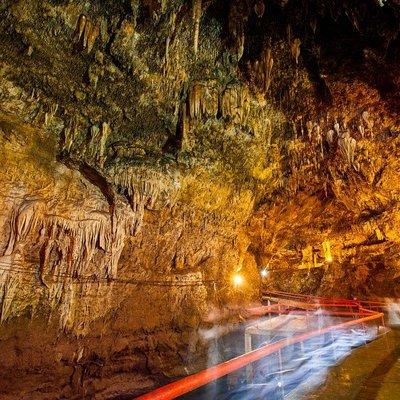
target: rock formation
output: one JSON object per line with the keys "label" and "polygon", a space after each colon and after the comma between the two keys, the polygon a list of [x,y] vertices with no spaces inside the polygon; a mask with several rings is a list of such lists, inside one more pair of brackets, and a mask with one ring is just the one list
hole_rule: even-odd
{"label": "rock formation", "polygon": [[[286,290],[358,295],[399,293],[400,266],[397,258],[400,242],[397,226],[399,210],[399,3],[368,0],[362,5],[328,0],[314,1],[206,0],[59,1],[5,0],[0,6],[0,161],[0,352],[0,399],[110,398],[127,393],[134,395],[174,377],[192,372],[206,364],[207,347],[198,332],[210,323],[211,310],[221,310],[220,318],[237,320],[243,307],[259,299],[261,268],[272,270],[265,283]],[[232,275],[240,271],[245,281],[239,289],[232,284]]]}

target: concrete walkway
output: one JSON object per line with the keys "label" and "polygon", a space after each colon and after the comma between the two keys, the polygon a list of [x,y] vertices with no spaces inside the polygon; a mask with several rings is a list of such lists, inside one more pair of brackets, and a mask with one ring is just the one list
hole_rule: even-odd
{"label": "concrete walkway", "polygon": [[394,330],[385,336],[362,347],[354,350],[342,363],[330,370],[324,384],[320,388],[304,397],[303,400],[400,400],[400,330]]}

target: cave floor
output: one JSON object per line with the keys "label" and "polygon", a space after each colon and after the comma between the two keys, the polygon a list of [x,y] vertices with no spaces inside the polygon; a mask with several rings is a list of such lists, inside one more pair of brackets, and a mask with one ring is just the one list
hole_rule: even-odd
{"label": "cave floor", "polygon": [[302,400],[385,400],[395,400],[400,399],[400,329],[394,329],[386,335],[361,347],[354,350],[344,361],[330,369],[324,384],[312,393],[304,396]]}

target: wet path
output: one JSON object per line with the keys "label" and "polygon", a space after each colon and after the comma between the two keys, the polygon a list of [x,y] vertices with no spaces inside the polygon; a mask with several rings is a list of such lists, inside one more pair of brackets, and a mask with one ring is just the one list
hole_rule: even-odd
{"label": "wet path", "polygon": [[320,388],[312,393],[302,398],[305,400],[400,400],[400,330],[394,330],[387,335],[360,348],[356,349],[340,364],[331,369],[325,382]]}

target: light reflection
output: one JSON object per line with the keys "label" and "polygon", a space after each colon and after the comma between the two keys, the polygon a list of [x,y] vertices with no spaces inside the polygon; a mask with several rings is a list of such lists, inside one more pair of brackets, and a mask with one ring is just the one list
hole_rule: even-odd
{"label": "light reflection", "polygon": [[[193,393],[184,399],[203,399],[210,395],[216,400],[250,400],[261,399],[282,400],[287,397],[293,399],[301,398],[321,384],[325,379],[329,368],[339,363],[355,348],[362,345],[375,338],[377,334],[377,326],[362,326],[351,329],[333,331],[310,339],[305,342],[289,346],[276,353],[251,364],[251,373],[248,367],[231,374],[227,377],[204,387],[199,393]],[[266,335],[255,335],[252,339],[252,349],[297,335],[300,332],[280,330],[272,330]],[[307,331],[318,329],[343,322],[343,318],[330,317],[322,314],[320,310],[307,317]],[[203,338],[210,342],[214,337],[216,346],[209,355],[209,366],[218,364],[218,354],[221,350],[217,343],[223,326],[214,327],[207,332],[202,332]],[[279,321],[282,326],[295,316],[289,315],[279,315]],[[256,324],[261,325],[272,318],[267,317],[246,324],[247,327]],[[244,340],[244,332],[242,329],[237,336],[237,340]],[[234,327],[230,326],[229,331]]]}

